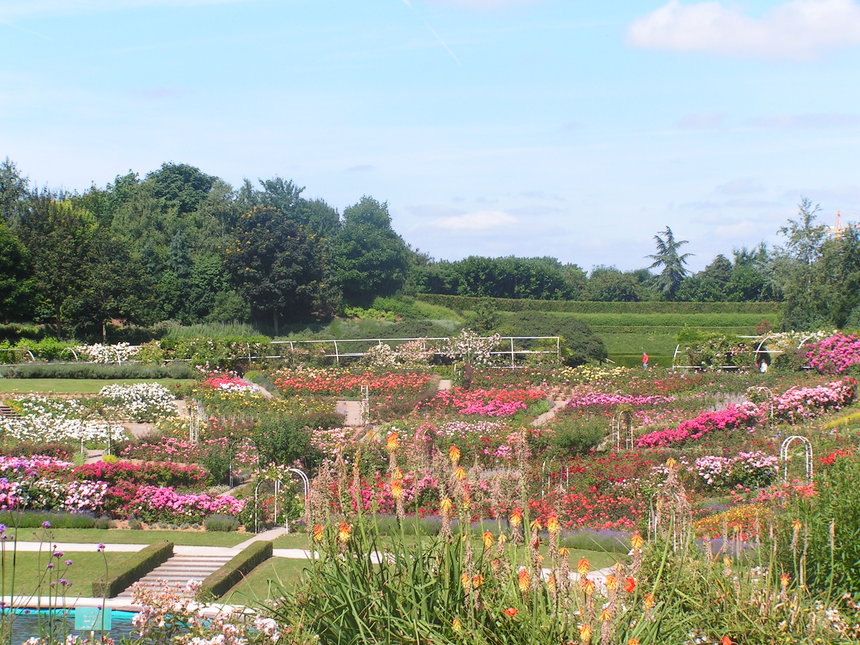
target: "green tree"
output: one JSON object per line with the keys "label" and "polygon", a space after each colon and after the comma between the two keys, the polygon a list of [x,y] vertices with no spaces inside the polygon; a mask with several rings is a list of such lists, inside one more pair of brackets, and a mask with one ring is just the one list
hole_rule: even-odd
{"label": "green tree", "polygon": [[0,165],[0,217],[14,224],[25,213],[29,197],[28,181],[20,172],[14,163],[7,157]]}
{"label": "green tree", "polygon": [[785,307],[783,326],[787,329],[812,330],[833,324],[824,304],[828,296],[827,277],[821,275],[818,261],[823,253],[826,236],[826,227],[816,221],[820,207],[803,197],[798,206],[798,219],[789,219],[786,225],[780,228],[779,232],[786,240],[784,245],[776,249],[774,261],[774,281],[784,295]]}
{"label": "green tree", "polygon": [[240,217],[231,243],[225,251],[225,263],[238,292],[249,304],[254,318],[271,320],[276,336],[283,321],[300,321],[329,317],[338,305],[337,291],[333,284],[328,270],[330,265],[323,242],[274,207],[260,206],[252,209]]}
{"label": "green tree", "polygon": [[33,311],[33,301],[35,289],[35,285],[30,265],[30,259],[28,251],[20,241],[12,232],[4,219],[0,218],[0,321],[25,321],[31,318]]}
{"label": "green tree", "polygon": [[630,274],[622,272],[614,267],[598,266],[593,268],[589,277],[587,293],[590,300],[609,302],[632,302],[641,300],[639,293],[639,283],[635,277]]}
{"label": "green tree", "polygon": [[344,299],[349,304],[368,306],[376,296],[386,296],[395,294],[405,282],[410,265],[410,252],[406,244],[391,227],[391,220],[386,203],[381,203],[366,195],[356,204],[345,209],[341,228],[333,240],[333,248],[337,282],[341,286]]}
{"label": "green tree", "polygon": [[654,261],[649,268],[663,267],[657,279],[659,290],[667,300],[674,300],[677,291],[688,274],[685,264],[690,253],[680,254],[679,249],[688,242],[684,240],[676,240],[670,227],[666,226],[664,231],[654,236],[656,247],[656,254],[646,256]]}

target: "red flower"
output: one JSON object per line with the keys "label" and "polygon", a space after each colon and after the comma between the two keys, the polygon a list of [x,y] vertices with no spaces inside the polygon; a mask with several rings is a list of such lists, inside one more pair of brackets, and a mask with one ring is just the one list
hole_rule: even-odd
{"label": "red flower", "polygon": [[513,607],[508,607],[503,612],[506,616],[511,617],[515,617],[518,613],[518,609]]}

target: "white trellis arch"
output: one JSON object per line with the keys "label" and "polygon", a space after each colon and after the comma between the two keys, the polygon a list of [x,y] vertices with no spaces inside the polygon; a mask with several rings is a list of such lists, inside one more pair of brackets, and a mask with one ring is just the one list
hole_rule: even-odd
{"label": "white trellis arch", "polygon": [[773,430],[775,426],[774,405],[775,393],[767,386],[760,385],[749,388],[749,390],[762,392],[768,394],[769,406],[769,424],[770,430]]}
{"label": "white trellis arch", "polygon": [[[258,504],[259,490],[262,485],[268,481],[274,480],[275,487],[274,504],[274,522],[277,526],[279,511],[279,496],[282,484],[282,477],[275,478],[265,477],[256,486],[254,492],[254,501],[255,509],[259,508]],[[307,505],[310,489],[310,481],[306,473],[299,469],[290,467],[283,470],[281,474],[291,474],[298,475],[302,482],[304,494],[305,506],[305,512],[307,512]],[[254,532],[257,533],[259,529],[259,514],[255,511],[254,518]],[[289,519],[285,511],[284,516],[284,526],[286,533],[290,533],[289,524]]]}
{"label": "white trellis arch", "polygon": [[789,449],[794,442],[799,441],[804,447],[805,468],[807,483],[811,483],[813,476],[813,456],[812,445],[808,438],[798,435],[793,435],[786,438],[783,442],[780,449],[780,460],[783,470],[783,481],[788,483],[788,463],[790,459],[789,454]]}
{"label": "white trellis arch", "polygon": [[623,449],[632,450],[634,446],[633,435],[633,418],[631,410],[620,410],[613,416],[610,427],[612,444],[618,452]]}

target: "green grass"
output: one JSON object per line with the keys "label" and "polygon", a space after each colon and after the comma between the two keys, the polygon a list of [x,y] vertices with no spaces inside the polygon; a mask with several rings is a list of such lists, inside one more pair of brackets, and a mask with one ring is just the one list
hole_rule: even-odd
{"label": "green grass", "polygon": [[223,601],[229,604],[238,604],[251,605],[264,600],[276,598],[282,594],[278,592],[277,585],[273,586],[271,581],[278,583],[285,589],[291,591],[295,589],[304,569],[308,568],[310,564],[308,560],[273,557],[257,567],[245,578],[231,589],[222,597]]}
{"label": "green grass", "polygon": [[46,393],[97,394],[105,385],[116,384],[127,384],[156,382],[170,389],[177,385],[190,385],[195,381],[187,379],[50,379],[18,379],[0,378],[0,393]]}
{"label": "green grass", "polygon": [[[274,557],[257,567],[241,582],[236,585],[222,597],[222,601],[229,604],[241,604],[252,605],[256,602],[274,599],[281,595],[280,588],[289,591],[295,590],[304,570],[310,567],[309,560]],[[571,549],[569,559],[573,571],[581,557],[590,560],[592,570],[612,565],[622,557],[616,554],[594,551]],[[275,542],[275,548],[307,548],[308,538],[305,534],[279,537]],[[476,539],[474,548],[479,551],[483,548],[480,538]],[[415,544],[415,539],[407,536],[405,540],[407,544]],[[546,556],[546,545],[541,550]],[[424,542],[431,538],[423,537]]]}
{"label": "green grass", "polygon": [[[52,593],[58,593],[58,586],[50,590],[48,573],[55,582],[62,578],[72,583],[66,590],[66,595],[74,597],[92,597],[92,582],[104,576],[106,572],[105,559],[109,571],[131,555],[127,553],[97,553],[69,552],[58,558],[51,558],[50,545],[46,545],[46,551],[42,553],[28,552],[14,552],[14,581],[13,577],[13,554],[8,544],[4,555],[5,569],[5,577],[2,583],[2,593],[28,596],[35,595],[47,596]],[[54,568],[49,571],[45,566],[50,562],[54,563]],[[72,565],[67,566],[63,563],[67,560],[72,560]]]}
{"label": "green grass", "polygon": [[[253,537],[253,534],[229,532],[150,530],[106,529],[58,529],[50,529],[51,539],[55,542],[106,544],[150,544],[166,540],[170,541],[177,545],[231,547]],[[16,539],[20,541],[40,541],[43,535],[42,529],[19,529]]]}

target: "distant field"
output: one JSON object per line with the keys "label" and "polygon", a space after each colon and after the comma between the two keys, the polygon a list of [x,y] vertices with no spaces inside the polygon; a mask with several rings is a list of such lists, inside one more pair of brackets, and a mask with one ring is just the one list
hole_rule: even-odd
{"label": "distant field", "polygon": [[43,379],[20,379],[0,378],[0,393],[10,394],[15,393],[33,393],[94,394],[99,392],[102,387],[111,384],[124,384],[157,382],[170,389],[179,384],[183,385],[192,384],[194,380],[176,379]]}

